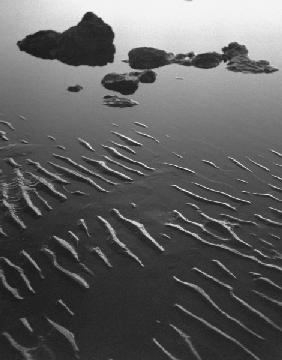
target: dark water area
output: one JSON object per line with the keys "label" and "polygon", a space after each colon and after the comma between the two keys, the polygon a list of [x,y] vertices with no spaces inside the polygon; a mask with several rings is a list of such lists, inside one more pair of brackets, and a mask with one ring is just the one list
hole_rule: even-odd
{"label": "dark water area", "polygon": [[[281,5],[276,1],[238,1],[232,5],[220,0],[170,1],[78,1],[24,0],[14,6],[7,0],[2,0],[0,7],[1,54],[0,59],[0,120],[12,123],[15,131],[0,122],[0,130],[7,132],[8,141],[0,140],[0,178],[1,194],[0,227],[6,235],[0,235],[0,357],[4,360],[30,359],[85,360],[169,359],[238,360],[250,359],[280,360],[282,347],[281,295],[282,291],[281,271],[282,187],[281,102]],[[141,84],[131,97],[140,104],[131,108],[111,108],[103,105],[103,95],[120,95],[105,89],[100,82],[110,72],[125,73],[133,70],[124,61],[133,47],[149,46],[175,53],[218,51],[233,41],[247,45],[251,59],[265,59],[280,70],[272,74],[245,74],[228,71],[224,62],[212,70],[173,64],[154,69],[158,79],[152,84]],[[50,29],[61,32],[78,23],[87,11],[93,11],[114,29],[115,60],[105,66],[70,66],[56,60],[43,60],[19,51],[16,42],[39,30]],[[24,188],[41,212],[39,217],[25,204],[15,169],[6,162],[10,156],[16,161],[25,179]],[[31,159],[70,182],[64,186],[39,173],[25,159]],[[83,174],[108,192],[103,192],[51,165],[50,161]],[[26,226],[24,231],[8,217],[4,193],[5,183],[16,213]],[[125,181],[82,160],[81,155],[103,162],[112,169],[132,179]],[[45,177],[67,200],[61,199],[30,178],[28,172]],[[89,175],[64,160],[53,157],[54,153],[69,158],[106,178]],[[143,146],[132,146],[112,132],[117,132],[139,142]],[[134,161],[119,157],[101,145],[112,147]],[[78,225],[79,219],[85,219],[90,236]],[[83,147],[78,137],[90,143],[96,152]],[[77,84],[84,88],[73,94],[66,89]],[[111,141],[130,147],[136,154],[117,147]],[[54,240],[53,234],[69,243],[64,247]],[[49,203],[50,209],[34,193],[34,188]],[[23,250],[33,258],[39,269],[22,254]],[[121,241],[130,253],[124,253],[115,236]],[[111,163],[105,155],[131,169]],[[79,262],[70,253],[70,247],[79,255]],[[57,267],[51,254],[68,273]],[[78,245],[68,231],[79,236]],[[93,247],[102,251],[103,255],[93,252]],[[18,145],[3,150],[9,143]],[[87,195],[72,194],[75,190]],[[27,278],[34,292],[27,287]]]}

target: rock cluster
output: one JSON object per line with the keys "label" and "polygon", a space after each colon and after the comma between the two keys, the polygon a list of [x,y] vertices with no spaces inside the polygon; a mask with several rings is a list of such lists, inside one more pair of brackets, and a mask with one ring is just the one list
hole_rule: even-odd
{"label": "rock cluster", "polygon": [[218,66],[222,60],[222,55],[214,52],[205,53],[196,55],[194,52],[189,52],[184,54],[180,54],[174,55],[173,53],[169,53],[165,51],[149,47],[141,47],[132,49],[128,54],[130,66],[135,69],[150,69],[159,67],[173,63],[180,64],[186,66],[193,66],[201,68],[210,68]]}
{"label": "rock cluster", "polygon": [[99,17],[91,12],[87,12],[78,24],[61,33],[51,30],[42,30],[27,36],[22,40],[17,43],[19,49],[37,57],[45,59],[56,59],[67,64],[77,66],[79,65],[102,66],[114,60],[115,47],[113,46],[114,34],[113,29]]}
{"label": "rock cluster", "polygon": [[135,69],[151,69],[174,63],[186,66],[193,66],[198,68],[209,69],[219,66],[222,61],[227,62],[227,69],[233,71],[247,73],[270,73],[278,70],[270,65],[268,61],[264,60],[255,61],[249,58],[247,47],[236,42],[232,42],[227,46],[222,49],[222,53],[212,52],[202,53],[197,55],[193,52],[174,55],[173,53],[169,53],[165,51],[149,47],[145,47],[135,48],[130,51],[128,55],[129,59],[128,61],[130,66]]}
{"label": "rock cluster", "polygon": [[227,65],[227,69],[234,72],[251,73],[257,74],[262,73],[272,73],[278,71],[278,69],[272,66],[271,66],[269,62],[265,60],[260,60],[256,61],[252,60],[247,56],[243,55],[238,55],[230,60]]}
{"label": "rock cluster", "polygon": [[140,72],[131,72],[122,74],[114,73],[109,73],[103,78],[101,82],[104,87],[109,90],[117,91],[124,95],[132,94],[136,91],[138,87],[140,82],[143,83],[153,83],[156,79],[156,73],[151,70],[147,70]]}
{"label": "rock cluster", "polygon": [[271,65],[268,61],[264,60],[260,60],[256,61],[249,58],[247,48],[243,45],[234,42],[225,47],[222,50],[224,55],[227,61],[227,69],[234,72],[251,73],[257,74],[262,73],[271,73],[279,70]]}

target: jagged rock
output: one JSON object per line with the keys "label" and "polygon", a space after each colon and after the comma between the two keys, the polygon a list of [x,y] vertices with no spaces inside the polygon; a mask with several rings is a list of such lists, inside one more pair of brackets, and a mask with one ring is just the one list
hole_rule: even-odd
{"label": "jagged rock", "polygon": [[87,12],[78,24],[61,33],[52,30],[40,31],[26,37],[17,43],[19,49],[32,55],[46,59],[57,59],[70,65],[80,65],[101,66],[113,61],[115,50],[113,43],[114,35],[113,29],[100,18],[91,12]]}
{"label": "jagged rock", "polygon": [[174,55],[165,51],[150,47],[140,47],[132,49],[128,54],[130,66],[135,69],[148,69],[160,67],[169,64],[174,57]]}
{"label": "jagged rock", "polygon": [[227,69],[235,72],[252,73],[256,74],[263,73],[271,73],[279,70],[272,66],[271,66],[269,62],[265,60],[261,60],[257,61],[250,59],[248,55],[248,50],[245,45],[241,45],[236,42],[232,42],[227,46],[222,49],[225,58],[230,61],[227,64]]}
{"label": "jagged rock", "polygon": [[139,82],[146,83],[151,83],[155,81],[156,75],[154,71],[150,70],[148,70],[141,72],[133,72],[121,74],[115,73],[110,73],[106,75],[102,80],[102,85],[109,90],[117,91],[124,95],[132,94],[138,89]]}
{"label": "jagged rock", "polygon": [[207,52],[209,53],[204,53],[196,55],[192,60],[192,65],[199,68],[203,68],[207,69],[216,67],[221,63],[222,59],[222,55],[215,52]]}
{"label": "jagged rock", "polygon": [[84,88],[80,85],[76,85],[74,86],[70,86],[66,89],[70,92],[78,92],[82,90]]}
{"label": "jagged rock", "polygon": [[246,46],[244,45],[240,45],[240,44],[236,42],[232,42],[227,46],[222,48],[223,53],[226,58],[227,59],[231,59],[236,56],[241,55],[248,55],[248,50]]}
{"label": "jagged rock", "polygon": [[119,97],[115,95],[105,95],[104,98],[104,102],[103,100],[104,105],[106,105],[112,107],[121,107],[119,108],[128,107],[132,107],[140,104],[136,101],[128,98]]}
{"label": "jagged rock", "polygon": [[255,61],[250,59],[248,56],[244,55],[239,55],[234,57],[228,62],[227,67],[228,70],[236,72],[251,73],[257,74],[262,73],[270,73],[278,71],[278,69],[270,65],[269,61],[263,60]]}

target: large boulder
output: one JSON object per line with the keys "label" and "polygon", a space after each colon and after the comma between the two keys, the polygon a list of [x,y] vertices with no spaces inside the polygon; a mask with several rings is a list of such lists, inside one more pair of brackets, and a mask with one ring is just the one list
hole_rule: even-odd
{"label": "large boulder", "polygon": [[146,70],[141,72],[132,72],[120,74],[116,73],[110,73],[104,76],[101,82],[104,87],[109,90],[117,91],[124,95],[132,94],[138,89],[139,82],[144,83],[153,83],[156,79],[156,73],[151,70]]}
{"label": "large boulder", "polygon": [[113,62],[113,55],[115,50],[113,45],[114,33],[111,27],[104,22],[100,17],[90,12],[87,12],[77,26],[72,27],[61,34],[58,44],[57,55],[57,59],[71,65],[104,65],[108,62]]}
{"label": "large boulder", "polygon": [[222,55],[215,52],[207,52],[209,53],[205,53],[199,54],[194,57],[193,58],[191,62],[192,65],[196,67],[201,68],[207,69],[217,67],[222,61]]}
{"label": "large boulder", "polygon": [[114,35],[113,29],[99,17],[91,12],[87,12],[78,24],[61,33],[52,30],[40,31],[34,34],[29,35],[17,43],[19,49],[32,55],[46,59],[57,59],[70,65],[80,65],[101,66],[113,61],[115,50],[113,43]]}
{"label": "large boulder", "polygon": [[146,69],[157,68],[169,64],[173,58],[173,54],[169,53],[165,51],[150,47],[141,47],[132,49],[128,54],[130,66],[135,69]]}

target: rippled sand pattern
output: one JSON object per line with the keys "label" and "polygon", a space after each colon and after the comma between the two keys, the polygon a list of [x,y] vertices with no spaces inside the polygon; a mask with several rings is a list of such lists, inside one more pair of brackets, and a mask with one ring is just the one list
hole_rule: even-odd
{"label": "rippled sand pattern", "polygon": [[282,257],[281,234],[282,221],[281,154],[278,149],[265,149],[265,153],[238,159],[232,154],[222,154],[218,161],[208,158],[208,151],[193,158],[178,154],[177,141],[168,143],[167,139],[150,134],[150,126],[136,122],[125,132],[115,124],[107,137],[107,143],[91,142],[80,137],[72,139],[80,144],[81,153],[72,158],[63,144],[57,144],[55,137],[49,134],[48,160],[41,161],[35,150],[14,159],[13,152],[18,147],[24,154],[24,144],[19,139],[12,148],[8,133],[16,130],[14,125],[3,120],[0,124],[3,128],[0,156],[6,160],[1,177],[1,220],[0,227],[1,249],[0,265],[1,303],[0,326],[1,335],[0,346],[1,359],[9,360],[120,359],[188,359],[271,360],[280,359],[282,348],[282,280]]}

